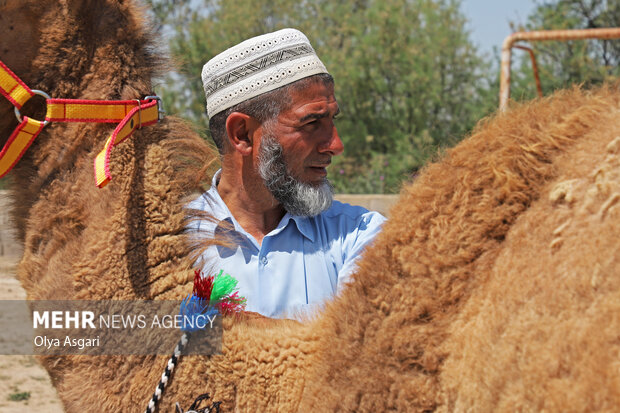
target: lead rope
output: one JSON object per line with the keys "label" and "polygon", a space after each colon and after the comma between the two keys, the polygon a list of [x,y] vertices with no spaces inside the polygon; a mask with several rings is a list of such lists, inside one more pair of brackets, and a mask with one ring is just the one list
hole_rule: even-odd
{"label": "lead rope", "polygon": [[173,354],[169,360],[165,369],[151,399],[148,404],[145,413],[154,413],[156,405],[162,396],[165,388],[179,359],[184,348],[188,343],[190,336],[189,332],[185,332],[177,344],[173,353]]}
{"label": "lead rope", "polygon": [[[225,274],[223,269],[216,275],[203,276],[201,270],[195,270],[193,287],[192,291],[180,304],[180,314],[192,319],[198,315],[210,314],[214,316],[219,313],[231,315],[243,311],[247,300],[239,295],[236,286],[238,281],[229,274]],[[157,402],[161,399],[164,390],[177,363],[183,349],[187,344],[190,338],[190,331],[201,331],[192,328],[185,331],[166,367],[161,379],[155,390],[153,396],[146,409],[146,413],[153,413]],[[209,398],[208,392],[197,398],[187,412],[208,413],[215,411],[219,412],[221,402],[215,402],[205,408],[197,410],[201,401]],[[177,402],[177,412],[184,413]]]}
{"label": "lead rope", "polygon": [[184,412],[180,406],[177,402],[175,408],[176,413],[220,413],[220,408],[221,402],[214,402],[209,406],[207,406],[201,409],[200,406],[203,400],[208,400],[210,397],[208,392],[197,397],[193,403],[190,407],[188,411]]}

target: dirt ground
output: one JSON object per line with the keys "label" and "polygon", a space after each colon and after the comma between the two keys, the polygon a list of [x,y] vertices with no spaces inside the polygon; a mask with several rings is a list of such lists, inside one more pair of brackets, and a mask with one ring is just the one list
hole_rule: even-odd
{"label": "dirt ground", "polygon": [[[46,371],[41,367],[33,356],[13,355],[0,355],[0,413],[21,413],[35,411],[49,413],[59,413],[63,411],[61,403]],[[18,300],[26,298],[26,294],[15,278],[16,259],[0,256],[0,300]]]}

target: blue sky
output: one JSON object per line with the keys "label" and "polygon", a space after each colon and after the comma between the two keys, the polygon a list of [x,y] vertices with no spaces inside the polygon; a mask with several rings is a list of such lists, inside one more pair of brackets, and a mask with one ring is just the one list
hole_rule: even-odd
{"label": "blue sky", "polygon": [[529,15],[535,8],[535,4],[534,0],[462,0],[461,9],[469,21],[469,28],[472,40],[479,46],[480,50],[492,55],[494,45],[499,50],[503,41],[511,32],[508,22],[512,21],[524,23]]}

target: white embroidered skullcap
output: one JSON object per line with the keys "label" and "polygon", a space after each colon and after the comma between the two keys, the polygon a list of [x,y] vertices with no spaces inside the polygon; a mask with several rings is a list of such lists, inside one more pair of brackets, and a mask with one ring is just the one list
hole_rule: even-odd
{"label": "white embroidered skullcap", "polygon": [[207,102],[207,113],[209,118],[222,111],[249,99],[310,76],[321,73],[329,73],[316,54],[309,41],[303,33],[295,29],[288,28],[249,39],[219,54],[210,60],[203,66],[202,75],[202,80]]}

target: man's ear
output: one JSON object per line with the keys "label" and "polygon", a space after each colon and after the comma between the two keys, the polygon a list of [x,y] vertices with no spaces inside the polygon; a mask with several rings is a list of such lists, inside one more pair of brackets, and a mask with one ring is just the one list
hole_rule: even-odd
{"label": "man's ear", "polygon": [[228,117],[226,121],[226,130],[229,141],[232,147],[243,155],[251,155],[253,143],[253,134],[259,124],[254,118],[246,114],[238,112],[232,112]]}

